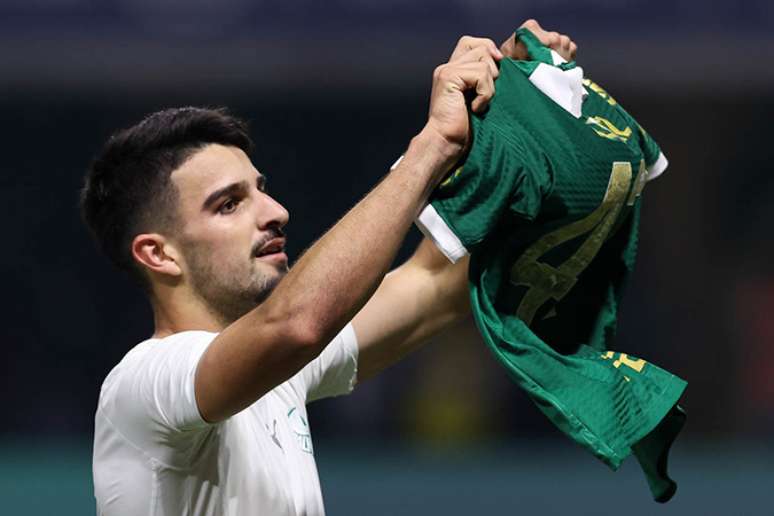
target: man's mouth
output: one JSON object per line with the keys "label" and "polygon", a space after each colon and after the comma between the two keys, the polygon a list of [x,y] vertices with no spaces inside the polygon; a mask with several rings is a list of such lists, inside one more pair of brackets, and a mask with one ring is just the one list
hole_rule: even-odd
{"label": "man's mouth", "polygon": [[285,238],[281,237],[277,237],[270,240],[260,248],[256,254],[256,257],[261,257],[275,254],[284,252]]}

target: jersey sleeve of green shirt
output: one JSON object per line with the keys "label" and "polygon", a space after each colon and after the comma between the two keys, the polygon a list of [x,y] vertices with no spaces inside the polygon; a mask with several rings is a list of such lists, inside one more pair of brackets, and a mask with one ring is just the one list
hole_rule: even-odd
{"label": "jersey sleeve of green shirt", "polygon": [[502,131],[496,124],[485,124],[479,119],[473,118],[474,143],[464,163],[455,169],[439,186],[432,195],[430,202],[417,219],[418,228],[453,262],[470,253],[502,220],[516,218],[532,221],[539,213],[545,189],[544,185],[525,158],[527,154],[523,144],[515,137]]}

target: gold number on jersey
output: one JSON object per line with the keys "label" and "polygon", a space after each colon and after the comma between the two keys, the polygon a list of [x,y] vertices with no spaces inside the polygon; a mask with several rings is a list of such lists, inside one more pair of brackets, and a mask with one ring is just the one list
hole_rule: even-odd
{"label": "gold number on jersey", "polygon": [[[517,309],[517,316],[527,324],[531,324],[538,310],[546,303],[551,300],[558,302],[568,294],[577,281],[579,275],[586,269],[598,252],[614,226],[623,205],[630,200],[632,205],[644,186],[645,167],[642,161],[631,194],[629,193],[632,176],[632,168],[630,162],[614,162],[608,186],[601,205],[586,217],[545,235],[526,250],[511,268],[510,281],[513,285],[528,287]],[[576,252],[562,264],[557,267],[538,261],[543,255],[560,245],[588,233],[589,235]],[[555,315],[553,310],[543,318]]]}
{"label": "gold number on jersey", "polygon": [[[620,353],[618,359],[614,360],[613,366],[619,369],[621,365],[625,365],[637,372],[642,372],[643,368],[648,363],[642,359],[634,359],[630,357],[624,353]],[[613,359],[615,356],[615,352],[611,351],[607,351],[606,353],[602,355],[602,358],[607,359]]]}
{"label": "gold number on jersey", "polygon": [[[633,359],[624,353],[620,353],[619,358],[613,361],[613,366],[617,369],[624,365],[640,374],[647,363],[644,359]],[[608,351],[600,356],[601,358],[609,360],[615,358],[615,352],[611,351]],[[624,377],[625,381],[631,381],[625,374]]]}

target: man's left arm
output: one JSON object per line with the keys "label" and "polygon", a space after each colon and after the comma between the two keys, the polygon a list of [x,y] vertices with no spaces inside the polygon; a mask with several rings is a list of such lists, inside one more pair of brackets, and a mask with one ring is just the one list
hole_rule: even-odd
{"label": "man's left arm", "polygon": [[[432,336],[462,318],[470,312],[467,278],[469,258],[465,256],[452,265],[429,240],[424,239],[410,259],[385,277],[373,296],[355,317],[353,323],[359,351],[357,381],[369,378],[396,362],[417,348]],[[520,26],[527,28],[545,45],[559,53],[565,59],[574,61],[577,50],[576,43],[566,35],[543,29],[537,21],[529,19]],[[516,59],[529,59],[525,46],[513,34],[499,46],[504,56]]]}
{"label": "man's left arm", "polygon": [[355,317],[353,323],[359,349],[358,364],[358,382],[370,378],[416,349],[430,337],[467,315],[470,311],[467,284],[468,256],[452,265],[429,240],[424,239],[410,259],[386,276],[373,296]]}

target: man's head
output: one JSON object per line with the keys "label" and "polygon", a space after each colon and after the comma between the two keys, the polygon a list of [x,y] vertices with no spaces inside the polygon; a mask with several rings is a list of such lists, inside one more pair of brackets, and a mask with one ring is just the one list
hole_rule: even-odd
{"label": "man's head", "polygon": [[182,292],[202,303],[221,323],[231,322],[264,300],[287,270],[282,228],[288,221],[288,212],[265,193],[265,178],[254,168],[248,157],[252,145],[244,122],[219,109],[179,108],[154,113],[133,127],[118,132],[109,139],[89,170],[81,197],[82,216],[104,253],[119,267],[130,272],[156,300],[179,299]]}

